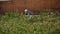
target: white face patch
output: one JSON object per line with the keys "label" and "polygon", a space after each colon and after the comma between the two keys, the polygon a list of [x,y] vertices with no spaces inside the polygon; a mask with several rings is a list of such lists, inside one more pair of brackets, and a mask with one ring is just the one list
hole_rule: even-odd
{"label": "white face patch", "polygon": [[28,11],[26,8],[24,11]]}
{"label": "white face patch", "polygon": [[25,11],[24,9],[25,13],[29,10],[25,9]]}

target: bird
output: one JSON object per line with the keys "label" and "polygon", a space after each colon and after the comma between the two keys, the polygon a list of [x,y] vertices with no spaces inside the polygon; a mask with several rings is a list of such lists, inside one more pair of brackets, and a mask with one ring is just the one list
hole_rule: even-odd
{"label": "bird", "polygon": [[33,12],[27,9],[24,10],[25,15],[28,15],[30,20],[31,18],[32,20],[32,18],[34,14]]}

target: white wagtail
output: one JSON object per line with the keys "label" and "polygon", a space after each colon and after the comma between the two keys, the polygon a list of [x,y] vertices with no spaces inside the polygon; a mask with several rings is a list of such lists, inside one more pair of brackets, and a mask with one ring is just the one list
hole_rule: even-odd
{"label": "white wagtail", "polygon": [[25,15],[28,15],[29,17],[30,20],[33,16],[34,15],[32,11],[30,11],[27,9],[24,10]]}

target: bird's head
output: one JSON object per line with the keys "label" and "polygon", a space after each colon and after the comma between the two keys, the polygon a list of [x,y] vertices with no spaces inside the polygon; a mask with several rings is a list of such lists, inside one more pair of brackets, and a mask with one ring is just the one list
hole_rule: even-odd
{"label": "bird's head", "polygon": [[29,10],[25,9],[24,11],[27,12]]}
{"label": "bird's head", "polygon": [[25,8],[24,13],[27,14],[28,10],[27,8],[26,10]]}

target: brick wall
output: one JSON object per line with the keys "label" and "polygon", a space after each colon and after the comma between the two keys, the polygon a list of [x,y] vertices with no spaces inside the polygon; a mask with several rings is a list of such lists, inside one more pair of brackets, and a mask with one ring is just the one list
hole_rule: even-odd
{"label": "brick wall", "polygon": [[[15,11],[17,8],[19,12],[22,12],[26,8],[32,11],[36,12],[35,11],[38,11],[44,9],[60,8],[60,0],[14,0],[14,1],[11,1],[9,2],[7,1],[7,2],[0,2],[0,5],[2,5],[2,7],[0,11],[0,13],[1,11]],[[2,4],[1,4],[2,3]]]}

